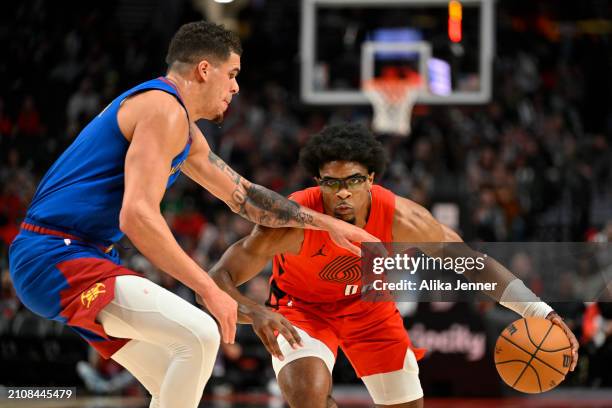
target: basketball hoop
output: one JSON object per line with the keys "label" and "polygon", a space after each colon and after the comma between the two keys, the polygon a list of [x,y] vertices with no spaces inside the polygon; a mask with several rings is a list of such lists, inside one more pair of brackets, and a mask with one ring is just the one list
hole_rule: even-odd
{"label": "basketball hoop", "polygon": [[404,77],[380,77],[371,79],[364,82],[362,89],[372,104],[374,114],[372,126],[374,131],[381,133],[389,133],[404,136],[408,136],[411,130],[410,125],[411,113],[419,93],[422,88],[422,81],[420,76],[413,72],[410,76]]}

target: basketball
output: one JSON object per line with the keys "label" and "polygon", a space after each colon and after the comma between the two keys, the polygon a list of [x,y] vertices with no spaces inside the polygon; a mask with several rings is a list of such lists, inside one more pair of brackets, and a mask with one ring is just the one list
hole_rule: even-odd
{"label": "basketball", "polygon": [[494,359],[497,370],[504,382],[514,389],[526,393],[539,393],[547,391],[557,386],[564,380],[572,361],[570,341],[562,329],[546,319],[540,318],[523,318],[512,323],[503,330],[496,343]]}

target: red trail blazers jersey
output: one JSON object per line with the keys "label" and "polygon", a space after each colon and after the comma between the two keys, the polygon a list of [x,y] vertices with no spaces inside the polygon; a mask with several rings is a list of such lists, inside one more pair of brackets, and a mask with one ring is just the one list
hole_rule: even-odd
{"label": "red trail blazers jersey", "polygon": [[[305,229],[302,246],[299,255],[284,253],[275,256],[273,262],[273,285],[282,291],[276,293],[281,296],[283,292],[293,297],[311,303],[325,303],[360,296],[362,283],[361,260],[347,250],[336,245],[326,231]],[[364,229],[384,242],[392,242],[392,230],[395,207],[395,194],[379,185],[373,185],[371,192],[372,198],[369,216]],[[324,213],[322,195],[318,186],[292,193],[290,198],[300,204],[319,212]],[[275,303],[273,298],[270,303]]]}

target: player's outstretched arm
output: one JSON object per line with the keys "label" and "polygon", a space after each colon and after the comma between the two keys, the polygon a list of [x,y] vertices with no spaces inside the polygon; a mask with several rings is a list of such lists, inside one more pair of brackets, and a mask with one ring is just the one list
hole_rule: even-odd
{"label": "player's outstretched arm", "polygon": [[[420,247],[428,256],[439,256],[440,251],[444,250],[444,256],[463,257],[470,257],[475,258],[483,255],[471,249],[467,244],[462,245],[463,241],[457,233],[448,227],[438,222],[426,209],[410,200],[397,196],[393,230],[394,241],[412,243],[429,243]],[[567,335],[572,345],[573,360],[569,370],[574,370],[578,357],[578,343],[574,335],[554,310],[540,299],[530,290],[511,272],[501,264],[491,257],[486,257],[483,271],[467,271],[463,274],[472,282],[498,282],[494,290],[484,292],[506,307],[525,317],[533,316],[547,318],[562,328]],[[442,245],[445,243],[455,243],[455,245]]]}
{"label": "player's outstretched arm", "polygon": [[283,358],[274,331],[280,332],[294,348],[301,343],[300,336],[292,325],[281,314],[270,311],[264,306],[243,295],[236,287],[256,276],[265,266],[275,254],[289,252],[298,254],[303,238],[302,230],[289,228],[278,228],[274,229],[260,226],[256,226],[249,236],[243,238],[229,247],[215,266],[210,270],[210,274],[220,288],[227,292],[238,304],[238,318],[240,323],[252,324],[254,330],[264,345],[271,354],[282,360]]}
{"label": "player's outstretched arm", "polygon": [[[393,232],[394,241],[412,243],[426,243],[420,249],[429,256],[439,256],[443,250],[445,256],[477,257],[478,253],[472,250],[455,231],[440,223],[433,217],[429,211],[411,200],[396,196],[396,210],[394,219]],[[516,279],[513,274],[493,259],[488,257],[485,266],[485,270],[471,274],[468,270],[464,274],[468,280],[475,282],[498,282],[494,290],[485,292],[489,296],[498,301],[500,300],[504,290],[510,282]],[[446,243],[455,243],[452,245],[443,245]]]}
{"label": "player's outstretched arm", "polygon": [[213,280],[182,250],[174,238],[160,211],[160,203],[163,196],[170,172],[172,159],[183,149],[187,140],[188,123],[185,112],[172,96],[160,91],[151,91],[127,100],[119,111],[118,119],[121,130],[130,142],[125,161],[125,179],[124,196],[120,216],[120,228],[140,251],[145,256],[155,265],[192,289],[203,298],[210,311],[217,319],[221,327],[223,341],[231,343],[234,341],[237,314],[235,301],[217,287]]}
{"label": "player's outstretched arm", "polygon": [[182,171],[195,181],[227,204],[232,210],[248,220],[261,225],[274,228],[283,227],[292,227],[323,230],[328,231],[332,239],[339,245],[349,250],[357,255],[361,254],[360,248],[351,242],[379,242],[379,239],[360,228],[337,219],[304,207],[262,186],[250,182],[242,177],[211,151],[203,135],[196,125],[192,125],[192,132],[194,136],[190,154]]}

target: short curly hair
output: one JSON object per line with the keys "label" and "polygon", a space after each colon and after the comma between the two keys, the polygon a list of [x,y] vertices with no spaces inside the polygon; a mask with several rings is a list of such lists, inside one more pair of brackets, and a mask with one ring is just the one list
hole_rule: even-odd
{"label": "short curly hair", "polygon": [[382,145],[365,126],[358,124],[341,123],[329,126],[310,138],[300,153],[300,163],[309,174],[314,177],[319,177],[321,168],[327,163],[334,161],[350,161],[360,163],[368,169],[368,173],[375,172],[377,177],[383,175],[387,162],[386,153]]}
{"label": "short curly hair", "polygon": [[225,61],[229,58],[231,51],[241,56],[242,50],[240,40],[236,34],[228,30],[222,25],[217,24],[205,21],[198,21],[185,24],[180,27],[171,40],[165,61],[170,68],[176,62],[191,63],[195,63],[204,58],[210,58],[216,60],[214,62]]}

